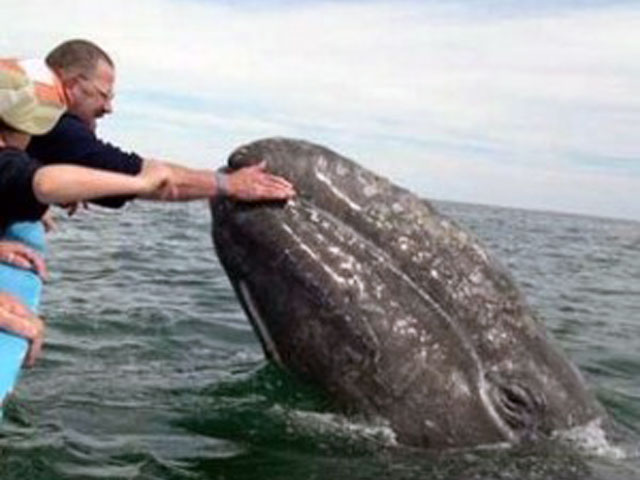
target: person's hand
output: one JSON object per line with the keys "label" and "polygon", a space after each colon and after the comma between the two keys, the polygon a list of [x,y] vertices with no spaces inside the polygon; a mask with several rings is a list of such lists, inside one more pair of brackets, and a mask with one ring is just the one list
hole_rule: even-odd
{"label": "person's hand", "polygon": [[81,202],[73,202],[65,204],[60,205],[60,207],[66,210],[67,212],[68,217],[72,217],[78,210],[81,206],[84,210],[89,210],[89,205],[87,201],[83,201]]}
{"label": "person's hand", "polygon": [[42,349],[45,327],[44,322],[36,316],[16,299],[7,293],[0,292],[0,328],[18,335],[25,338],[30,342],[25,364],[29,367],[33,366]]}
{"label": "person's hand", "polygon": [[227,174],[226,181],[227,192],[228,196],[237,200],[251,201],[270,200],[286,200],[295,196],[295,191],[292,185],[288,181],[281,177],[275,176],[266,172],[266,162],[262,161],[260,164],[242,168]]}
{"label": "person's hand", "polygon": [[0,261],[22,268],[34,270],[42,279],[48,279],[48,273],[45,262],[41,255],[30,248],[19,242],[0,240]]}
{"label": "person's hand", "polygon": [[165,200],[165,201],[178,199],[178,189],[173,180],[173,174],[170,167],[160,162],[150,162],[145,164],[143,169],[139,176],[142,182],[142,189],[138,197],[143,198]]}
{"label": "person's hand", "polygon": [[57,231],[57,224],[54,216],[52,212],[51,208],[48,208],[44,215],[42,216],[41,221],[44,227],[46,233]]}
{"label": "person's hand", "polygon": [[[55,217],[51,208],[48,208],[41,220],[47,233],[57,231],[58,227]],[[89,210],[89,206],[88,202],[81,201],[83,202],[74,202],[63,204],[57,205],[67,211],[67,216],[72,217],[81,207],[85,210]]]}

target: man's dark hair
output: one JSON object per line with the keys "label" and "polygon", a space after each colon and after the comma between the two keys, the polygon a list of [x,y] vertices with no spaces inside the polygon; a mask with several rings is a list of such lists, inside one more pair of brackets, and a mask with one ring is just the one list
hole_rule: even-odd
{"label": "man's dark hair", "polygon": [[114,68],[114,63],[105,51],[95,44],[87,40],[81,39],[73,39],[64,42],[57,46],[47,55],[46,60],[47,65],[53,69],[67,76],[74,76],[78,74],[82,74],[89,75],[93,73],[99,61],[103,59],[110,67]]}

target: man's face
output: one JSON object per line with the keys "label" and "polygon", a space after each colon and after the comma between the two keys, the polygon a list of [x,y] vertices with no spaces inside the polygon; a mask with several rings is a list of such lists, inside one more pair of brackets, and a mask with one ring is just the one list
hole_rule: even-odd
{"label": "man's face", "polygon": [[68,111],[76,115],[94,131],[96,127],[96,120],[104,115],[113,112],[112,103],[114,93],[115,71],[109,64],[104,61],[100,60],[92,74],[88,75],[79,74],[70,81],[67,87],[68,100],[69,102]]}

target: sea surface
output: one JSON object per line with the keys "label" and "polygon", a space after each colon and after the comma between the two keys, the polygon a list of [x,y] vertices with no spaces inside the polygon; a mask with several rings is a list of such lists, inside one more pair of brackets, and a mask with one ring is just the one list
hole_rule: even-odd
{"label": "sea surface", "polygon": [[49,280],[41,307],[48,324],[46,351],[38,365],[24,374],[0,428],[0,480],[111,479],[310,479],[640,479],[640,223],[627,221],[438,202],[438,208],[475,232],[511,272],[553,336],[581,371],[618,426],[616,439],[607,441],[587,431],[581,450],[550,442],[513,448],[434,453],[395,446],[391,432],[383,425],[338,414],[321,394],[267,363],[211,247],[209,211],[204,203],[165,205],[138,202],[119,212],[95,209],[59,220],[59,232],[49,235]]}

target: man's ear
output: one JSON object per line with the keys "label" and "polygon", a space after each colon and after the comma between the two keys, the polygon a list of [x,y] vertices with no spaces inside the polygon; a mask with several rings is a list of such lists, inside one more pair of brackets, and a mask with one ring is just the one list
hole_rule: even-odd
{"label": "man's ear", "polygon": [[67,75],[60,75],[59,77],[68,105],[73,103],[75,101],[78,94],[78,88],[80,88],[80,76],[78,75],[71,76]]}

